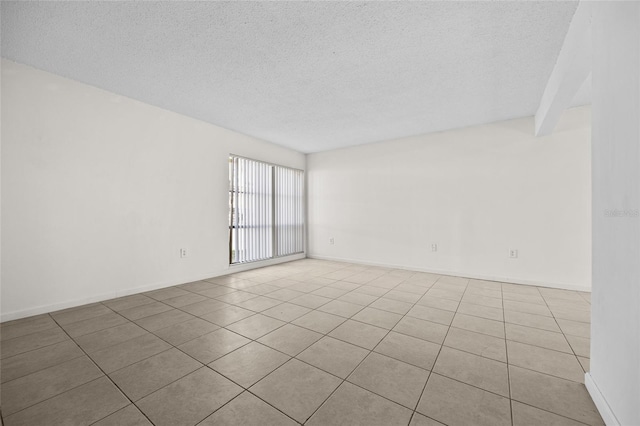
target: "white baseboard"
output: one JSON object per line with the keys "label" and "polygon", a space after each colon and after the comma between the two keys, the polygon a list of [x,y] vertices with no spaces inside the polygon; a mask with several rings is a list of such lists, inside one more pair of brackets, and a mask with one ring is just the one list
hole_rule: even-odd
{"label": "white baseboard", "polygon": [[410,270],[420,272],[426,272],[440,275],[444,275],[484,280],[528,285],[586,292],[591,292],[591,287],[564,283],[558,283],[537,281],[511,277],[495,276],[455,271],[441,270],[426,268],[421,268],[413,266],[374,262],[370,262],[365,260],[333,257],[308,254],[307,257],[315,259],[362,264],[366,265]]}
{"label": "white baseboard", "polygon": [[620,423],[611,409],[604,396],[600,391],[590,373],[585,373],[585,385],[595,405],[604,421],[607,426],[621,426],[621,423]]}
{"label": "white baseboard", "polygon": [[6,313],[3,312],[0,316],[0,322],[4,322],[27,317],[75,307],[91,303],[99,302],[115,298],[164,288],[186,283],[248,270],[305,258],[305,254],[300,254],[239,265],[231,265],[225,270],[190,276],[184,278],[158,282],[146,285],[134,287],[123,290],[112,291],[72,300],[58,303],[54,303]]}
{"label": "white baseboard", "polygon": [[79,306],[90,303],[98,302],[139,293],[163,288],[222,275],[254,269],[301,259],[307,257],[317,259],[353,263],[390,268],[396,268],[453,276],[486,280],[539,286],[562,289],[590,292],[591,288],[567,284],[544,282],[507,277],[465,273],[425,268],[417,268],[413,266],[374,262],[369,262],[364,260],[301,254],[240,265],[231,265],[225,270],[196,275],[176,280],[164,281],[117,291],[107,292],[65,302],[49,304],[22,310],[0,314],[0,322],[3,322]]}

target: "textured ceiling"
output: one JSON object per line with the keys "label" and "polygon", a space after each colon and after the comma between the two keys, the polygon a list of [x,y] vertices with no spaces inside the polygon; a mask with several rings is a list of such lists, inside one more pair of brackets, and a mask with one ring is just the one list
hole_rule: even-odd
{"label": "textured ceiling", "polygon": [[[2,56],[6,58],[304,152],[312,152],[535,114],[578,2],[125,2],[83,2],[2,2]],[[576,99],[577,104],[590,101],[588,87]]]}

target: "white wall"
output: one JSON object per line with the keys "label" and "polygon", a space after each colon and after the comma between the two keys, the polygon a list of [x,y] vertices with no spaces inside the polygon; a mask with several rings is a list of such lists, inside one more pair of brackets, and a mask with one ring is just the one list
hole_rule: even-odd
{"label": "white wall", "polygon": [[[566,111],[553,135],[539,138],[533,137],[533,118],[520,119],[309,155],[307,159],[309,210],[309,256],[405,267],[465,276],[586,290],[590,289],[591,256],[590,177],[590,108],[582,107]],[[519,250],[518,259],[508,259],[508,249]],[[431,252],[431,243],[438,243],[438,252]],[[328,244],[330,237],[335,239],[335,245]]]}
{"label": "white wall", "polygon": [[[608,425],[640,425],[640,218],[639,214],[640,206],[640,2],[599,2],[594,5],[593,26],[594,64],[593,73],[593,274],[591,348],[590,372],[584,382]],[[620,211],[615,217],[606,213],[613,210]]]}
{"label": "white wall", "polygon": [[[256,159],[304,169],[306,156],[290,150],[32,68],[2,60],[2,320],[10,319],[139,291],[228,273],[228,154],[232,153]],[[189,258],[181,259],[177,253],[181,246],[189,249]]]}

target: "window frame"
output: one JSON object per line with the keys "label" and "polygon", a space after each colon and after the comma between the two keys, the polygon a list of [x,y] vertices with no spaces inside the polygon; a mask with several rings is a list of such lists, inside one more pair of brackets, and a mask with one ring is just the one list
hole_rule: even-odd
{"label": "window frame", "polygon": [[[306,174],[305,170],[264,161],[230,153],[228,157],[229,167],[229,186],[228,190],[229,218],[229,266],[236,266],[302,254],[306,253]],[[269,170],[270,195],[270,221],[268,225],[271,245],[269,250],[270,256],[254,260],[234,261],[234,244],[237,251],[240,238],[234,238],[234,231],[253,228],[253,225],[240,224],[235,215],[240,214],[239,210],[237,193],[252,194],[245,187],[243,191],[238,190],[240,185],[233,183],[233,178],[238,178],[233,165],[236,158],[266,166]],[[277,177],[278,169],[291,171],[299,174],[300,183],[297,183],[300,193],[294,196],[297,212],[301,223],[295,222],[293,226],[301,227],[300,234],[294,234],[299,238],[300,250],[278,255],[281,250],[279,246],[279,227],[277,223],[277,207],[279,199]]]}

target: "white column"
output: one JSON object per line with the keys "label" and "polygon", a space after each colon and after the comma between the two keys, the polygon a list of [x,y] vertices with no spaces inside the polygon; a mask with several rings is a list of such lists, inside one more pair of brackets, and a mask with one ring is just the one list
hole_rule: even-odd
{"label": "white column", "polygon": [[640,2],[599,2],[594,5],[592,25],[593,39],[592,176],[593,200],[593,271],[591,353],[590,373],[586,375],[586,385],[607,424],[640,425],[640,218],[638,214],[640,207]]}

